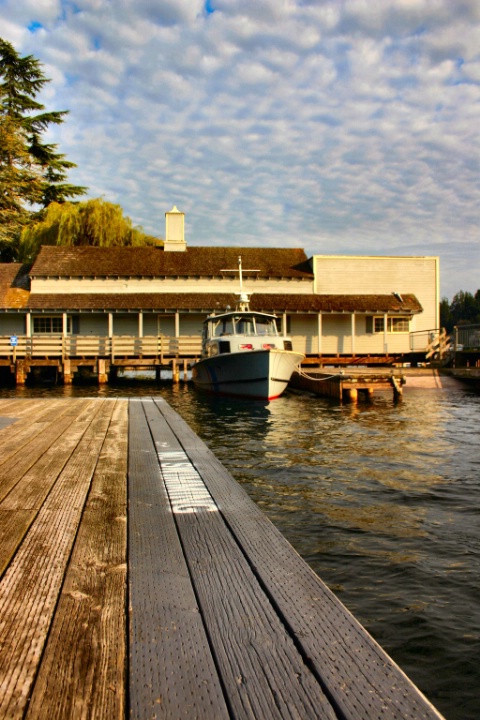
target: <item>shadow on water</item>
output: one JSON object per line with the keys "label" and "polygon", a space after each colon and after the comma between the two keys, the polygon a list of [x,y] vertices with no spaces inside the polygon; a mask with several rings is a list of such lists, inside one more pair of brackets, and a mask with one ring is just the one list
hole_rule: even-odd
{"label": "shadow on water", "polygon": [[136,383],[114,387],[30,388],[26,390],[0,391],[0,397],[37,395],[47,397],[160,395],[166,399],[191,425],[304,558],[449,720],[473,720],[480,717],[480,604],[477,599],[480,568],[480,462],[477,451],[480,426],[480,396],[463,391],[423,389],[405,393],[403,403],[394,405],[390,393],[377,393],[371,403],[342,406],[325,399],[289,393],[270,403],[256,402],[199,394],[188,384]]}

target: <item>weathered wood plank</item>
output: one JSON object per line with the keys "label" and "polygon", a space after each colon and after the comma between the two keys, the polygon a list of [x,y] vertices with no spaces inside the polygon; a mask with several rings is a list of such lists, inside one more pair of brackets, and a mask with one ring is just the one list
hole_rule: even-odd
{"label": "weathered wood plank", "polygon": [[0,582],[0,716],[18,718],[23,716],[38,668],[71,551],[99,453],[107,431],[113,407],[112,403],[104,403],[60,475],[23,542]]}
{"label": "weathered wood plank", "polygon": [[71,405],[64,431],[50,447],[26,473],[10,489],[7,481],[0,490],[0,526],[0,576],[1,576],[29,528],[56,479],[96,413],[100,410],[102,403],[83,400]]}
{"label": "weathered wood plank", "polygon": [[129,443],[129,550],[130,652],[130,717],[140,720],[148,718],[195,718],[209,720],[230,717],[205,632],[161,476],[157,455],[141,403],[133,400],[130,404]]}
{"label": "weathered wood plank", "polygon": [[24,400],[12,402],[7,408],[6,403],[8,402],[0,399],[0,413],[6,417],[10,417],[15,421],[10,425],[1,429],[0,436],[0,462],[3,462],[11,456],[22,444],[21,438],[23,437],[23,444],[27,444],[32,437],[40,433],[42,428],[35,424],[39,419],[39,408],[45,408],[45,401],[42,403]]}
{"label": "weathered wood plank", "polygon": [[125,713],[126,683],[126,490],[128,439],[128,401],[124,400],[116,403],[106,437],[102,447],[56,612],[26,717],[34,719],[67,718],[123,718]]}
{"label": "weathered wood plank", "polygon": [[312,668],[322,682],[332,703],[343,718],[370,720],[374,717],[396,720],[442,717],[436,710],[310,568],[299,558],[285,539],[250,500],[243,489],[236,483],[217,458],[203,445],[199,443],[198,438],[185,422],[162,400],[156,400],[157,405],[180,440],[184,448],[256,572],[270,597]]}
{"label": "weathered wood plank", "polygon": [[[23,437],[23,432],[21,438],[14,438],[11,442],[11,447],[6,460],[0,464],[0,503],[21,479],[44,455],[69,427],[86,401],[78,400],[70,403],[66,402],[60,407],[55,421],[51,420],[47,423],[40,422],[35,424],[35,429],[29,440]],[[19,444],[17,449],[17,439]]]}
{"label": "weathered wood plank", "polygon": [[172,431],[153,404],[145,403],[150,429],[156,445],[164,478],[194,587],[216,660],[235,718],[303,718],[308,717],[337,718],[319,684],[306,667],[292,640],[264,592],[250,566],[225,524],[215,504]]}
{"label": "weathered wood plank", "polygon": [[16,421],[16,419],[12,417],[0,417],[0,430],[1,430],[7,427],[12,424]]}
{"label": "weathered wood plank", "polygon": [[40,398],[2,398],[0,401],[0,407],[3,414],[20,418],[26,415],[31,416],[41,406],[45,407],[45,400]]}
{"label": "weathered wood plank", "polygon": [[[0,436],[0,486],[6,478],[9,482],[13,476],[18,478],[32,466],[38,458],[61,433],[63,427],[68,426],[69,418],[84,401],[80,400],[71,400],[56,404],[55,411],[49,410],[38,417],[32,416],[33,422],[27,422],[21,429],[17,426],[13,425],[6,429]],[[9,433],[10,428],[18,431],[15,435]]]}

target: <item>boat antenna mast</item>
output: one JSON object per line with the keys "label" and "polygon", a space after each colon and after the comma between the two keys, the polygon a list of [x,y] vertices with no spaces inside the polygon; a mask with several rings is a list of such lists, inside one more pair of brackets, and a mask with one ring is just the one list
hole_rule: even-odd
{"label": "boat antenna mast", "polygon": [[243,311],[249,310],[250,295],[244,290],[243,285],[243,272],[260,272],[260,269],[249,269],[247,270],[242,268],[242,260],[241,256],[238,256],[238,270],[222,269],[221,272],[239,272],[239,293],[235,293],[238,297],[237,308],[238,310]]}

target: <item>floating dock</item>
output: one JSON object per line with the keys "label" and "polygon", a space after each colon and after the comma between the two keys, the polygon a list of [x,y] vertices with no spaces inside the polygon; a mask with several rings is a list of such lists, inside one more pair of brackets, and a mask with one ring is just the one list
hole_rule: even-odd
{"label": "floating dock", "polygon": [[274,527],[201,440],[163,399],[0,399],[0,718],[137,718],[269,719],[313,718],[353,720],[441,718],[440,714],[361,626]]}
{"label": "floating dock", "polygon": [[395,400],[401,399],[405,380],[404,375],[398,372],[363,369],[349,369],[329,368],[329,369],[301,371],[294,373],[290,381],[289,386],[295,389],[309,392],[316,395],[334,398],[340,402],[351,403],[356,403],[362,396],[367,399],[372,399],[375,390],[393,390],[393,396]]}

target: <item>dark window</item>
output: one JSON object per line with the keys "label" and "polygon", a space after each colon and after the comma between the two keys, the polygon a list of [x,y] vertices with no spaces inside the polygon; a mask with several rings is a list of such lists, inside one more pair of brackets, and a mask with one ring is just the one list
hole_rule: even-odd
{"label": "dark window", "polygon": [[[63,321],[62,316],[39,316],[33,318],[33,333],[56,334],[61,334],[63,331]],[[71,318],[67,316],[67,333],[71,333]]]}

